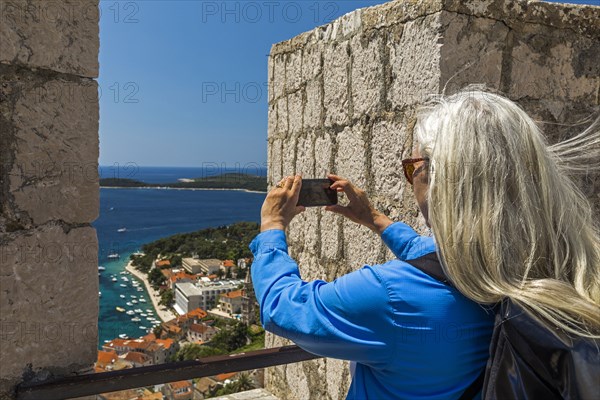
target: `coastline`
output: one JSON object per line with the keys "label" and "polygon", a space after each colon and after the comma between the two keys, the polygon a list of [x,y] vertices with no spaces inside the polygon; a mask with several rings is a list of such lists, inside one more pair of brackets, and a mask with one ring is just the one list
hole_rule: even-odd
{"label": "coastline", "polygon": [[260,191],[244,189],[228,188],[179,188],[169,187],[163,186],[165,187],[141,186],[132,187],[112,186],[100,186],[100,189],[149,189],[172,190],[189,190],[193,191],[202,190],[206,190],[229,191],[241,191],[251,193],[263,193],[265,194],[269,192],[265,191]]}
{"label": "coastline", "polygon": [[143,273],[135,269],[135,268],[132,264],[131,260],[129,260],[125,268],[129,272],[144,283],[144,284],[152,302],[157,315],[164,323],[176,317],[169,311],[163,310],[159,304],[160,298],[158,291],[154,290],[147,279],[147,275]]}

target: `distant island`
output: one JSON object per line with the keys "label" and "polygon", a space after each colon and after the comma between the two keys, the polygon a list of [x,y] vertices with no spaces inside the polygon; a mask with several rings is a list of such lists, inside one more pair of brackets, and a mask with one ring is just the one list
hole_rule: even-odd
{"label": "distant island", "polygon": [[104,178],[100,179],[100,187],[107,187],[142,188],[157,188],[194,189],[234,189],[267,192],[267,181],[266,177],[241,173],[225,173],[216,176],[204,177],[189,179],[182,178],[178,182],[166,183],[149,183],[137,180],[124,178]]}

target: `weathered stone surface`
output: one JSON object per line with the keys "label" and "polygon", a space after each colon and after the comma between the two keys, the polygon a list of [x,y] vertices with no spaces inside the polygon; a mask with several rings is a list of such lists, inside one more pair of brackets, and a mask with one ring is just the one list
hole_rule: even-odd
{"label": "weathered stone surface", "polygon": [[333,172],[332,158],[332,154],[333,146],[332,139],[329,135],[326,135],[315,138],[314,153],[315,166],[314,175],[316,177],[320,177],[325,178],[327,174]]}
{"label": "weathered stone surface", "polygon": [[285,81],[286,77],[285,64],[285,55],[275,55],[271,54],[270,58],[273,66],[273,86],[272,84],[273,99],[276,99],[284,95],[285,91]]}
{"label": "weathered stone surface", "polygon": [[286,90],[288,93],[293,91],[298,90],[302,82],[302,55],[301,51],[288,53],[286,61]]}
{"label": "weathered stone surface", "polygon": [[295,168],[297,145],[297,139],[294,137],[283,139],[282,152],[282,178],[288,176],[295,175]]}
{"label": "weathered stone surface", "polygon": [[0,62],[8,64],[42,68],[87,77],[97,77],[99,69],[98,60],[98,51],[99,17],[98,0],[66,0],[62,1],[2,0],[0,4]]}
{"label": "weathered stone surface", "polygon": [[440,85],[449,93],[455,92],[470,84],[482,83],[493,89],[501,89],[501,78],[503,53],[509,29],[501,21],[485,18],[478,18],[442,11],[440,16],[443,26],[443,40],[444,44],[441,49],[440,62]]}
{"label": "weathered stone surface", "polygon": [[370,35],[357,35],[352,38],[350,42],[352,57],[351,80],[352,84],[351,86],[353,113],[353,118],[358,118],[364,113],[368,113],[376,110],[381,106],[382,94],[384,82],[383,76],[382,49],[383,38],[378,36],[377,37],[375,32]]}
{"label": "weathered stone surface", "polygon": [[275,100],[276,113],[277,117],[276,134],[280,136],[288,136],[288,97],[283,97]]}
{"label": "weathered stone surface", "polygon": [[303,117],[303,107],[302,102],[303,94],[301,90],[299,90],[293,93],[292,93],[287,96],[288,102],[288,131],[290,135],[297,136],[302,130],[303,125],[302,121]]}
{"label": "weathered stone surface", "polygon": [[322,68],[322,52],[323,46],[319,44],[314,44],[316,45],[308,46],[302,50],[302,80],[306,82],[313,79],[321,74]]}
{"label": "weathered stone surface", "polygon": [[6,241],[0,247],[0,315],[3,337],[0,343],[2,358],[2,379],[19,378],[27,369],[30,362],[32,372],[41,376],[47,371],[54,374],[68,374],[95,362],[97,349],[97,311],[98,305],[97,252],[98,246],[95,230],[88,227],[72,229],[67,232],[59,225],[45,225],[29,231],[22,231],[5,237]]}
{"label": "weathered stone surface", "polygon": [[409,184],[404,177],[401,160],[411,156],[411,134],[409,131],[405,120],[400,121],[392,120],[382,120],[375,123],[372,128],[371,139],[371,162],[372,194],[385,198],[392,203],[396,203],[400,201],[403,192]]}
{"label": "weathered stone surface", "polygon": [[365,188],[367,184],[366,180],[367,174],[367,158],[366,145],[364,135],[364,131],[366,128],[361,125],[347,127],[337,135],[337,140],[336,167],[336,174],[348,179],[361,188]]}
{"label": "weathered stone surface", "polygon": [[324,96],[325,126],[340,125],[347,123],[348,119],[349,94],[348,91],[348,71],[350,59],[348,53],[348,42],[343,42],[326,48],[324,52]]}
{"label": "weathered stone surface", "polygon": [[270,157],[268,161],[268,179],[271,185],[276,185],[283,176],[282,171],[283,160],[282,157],[282,140],[277,138],[272,140],[269,144],[269,149]]}
{"label": "weathered stone surface", "polygon": [[7,172],[9,185],[3,189],[9,192],[2,195],[8,200],[4,205],[5,216],[19,225],[29,228],[34,224],[42,224],[52,220],[60,220],[70,223],[89,223],[96,219],[99,207],[98,168],[98,115],[97,82],[88,79],[53,76],[44,77],[8,66],[0,66],[0,80],[5,83],[0,89],[0,96],[7,99],[0,108],[4,126],[1,133],[11,157],[2,161]]}
{"label": "weathered stone surface", "polygon": [[400,41],[388,43],[389,48],[392,80],[388,98],[391,103],[392,108],[396,109],[417,104],[425,100],[430,95],[438,92],[440,88],[440,51],[441,29],[440,13],[436,13],[405,23]]}
{"label": "weathered stone surface", "polygon": [[306,83],[305,95],[306,97],[304,107],[303,125],[305,130],[306,130],[320,126],[321,122],[322,110],[323,87],[320,79],[314,79]]}

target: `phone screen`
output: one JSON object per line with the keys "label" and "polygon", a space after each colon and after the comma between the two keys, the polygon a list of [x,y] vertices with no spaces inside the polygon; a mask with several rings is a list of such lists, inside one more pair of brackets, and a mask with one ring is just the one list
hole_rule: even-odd
{"label": "phone screen", "polygon": [[329,179],[303,179],[298,201],[297,205],[301,205],[307,207],[332,205],[337,204],[337,192],[329,187],[335,182]]}

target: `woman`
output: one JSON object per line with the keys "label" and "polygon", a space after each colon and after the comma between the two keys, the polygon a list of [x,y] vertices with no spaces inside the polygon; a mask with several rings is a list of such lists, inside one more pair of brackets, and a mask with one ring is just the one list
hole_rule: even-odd
{"label": "woman", "polygon": [[[436,239],[418,236],[408,225],[392,221],[371,207],[365,193],[340,176],[330,175],[335,189],[348,195],[349,205],[326,207],[374,230],[399,258],[382,265],[368,266],[329,282],[302,282],[295,262],[287,254],[284,230],[294,216],[304,209],[296,205],[302,178],[289,176],[268,194],[261,211],[261,232],[250,245],[255,257],[251,272],[264,328],[294,341],[314,354],[356,361],[348,399],[424,398],[433,399],[458,399],[471,388],[486,364],[494,313],[479,304],[495,304],[506,298],[540,318],[545,327],[557,328],[579,338],[598,338],[600,323],[600,250],[598,230],[594,225],[589,204],[567,175],[598,167],[598,130],[592,129],[559,145],[548,147],[536,124],[515,104],[500,96],[478,91],[467,91],[439,100],[423,109],[414,131],[418,145],[412,158],[402,163],[420,209]],[[435,251],[453,285],[446,284],[412,265],[413,261]],[[583,146],[596,146],[581,155]],[[498,377],[486,377],[488,386]]]}

